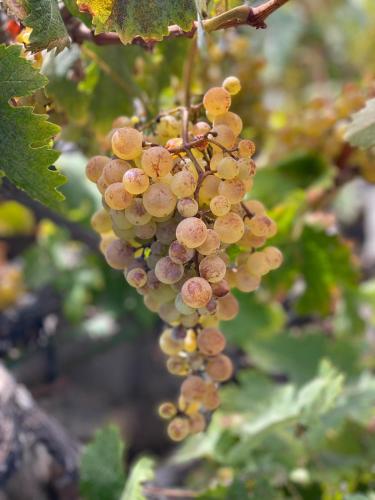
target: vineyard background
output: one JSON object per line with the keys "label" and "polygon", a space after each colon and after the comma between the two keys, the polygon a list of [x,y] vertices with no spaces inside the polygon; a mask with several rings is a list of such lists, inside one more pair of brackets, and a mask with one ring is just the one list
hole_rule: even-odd
{"label": "vineyard background", "polygon": [[[0,96],[0,257],[0,499],[79,498],[109,500],[182,498],[217,499],[285,499],[363,500],[375,498],[374,466],[375,452],[375,189],[374,132],[375,62],[374,58],[375,14],[374,0],[293,0],[269,16],[266,29],[243,26],[202,34],[198,25],[198,47],[194,54],[192,37],[171,37],[160,42],[124,44],[89,40],[90,15],[79,13],[74,1],[68,0],[60,7],[67,32],[43,29],[43,15],[37,22],[15,11],[17,2],[3,2],[0,18]],[[157,341],[162,325],[158,318],[143,307],[142,297],[126,284],[121,273],[109,269],[98,250],[99,239],[90,226],[90,217],[102,200],[84,175],[87,158],[104,150],[113,119],[138,114],[146,120],[183,102],[190,67],[192,101],[198,103],[208,86],[219,85],[228,74],[240,78],[243,90],[233,98],[233,108],[244,120],[244,136],[256,142],[258,171],[251,196],[264,201],[280,230],[271,242],[284,252],[284,266],[265,277],[259,290],[251,294],[236,293],[242,308],[236,319],[223,324],[236,374],[222,389],[222,404],[206,432],[175,446],[168,438],[156,411],[159,402],[175,397],[179,382],[167,372]],[[238,3],[217,1],[210,12],[219,13]],[[26,76],[25,83],[11,85],[3,75]],[[27,28],[19,33],[19,20],[33,29],[31,39]],[[367,106],[366,116],[352,115]],[[65,49],[68,32],[74,42]],[[23,106],[34,106],[34,115]],[[37,115],[48,113],[48,121]]]}

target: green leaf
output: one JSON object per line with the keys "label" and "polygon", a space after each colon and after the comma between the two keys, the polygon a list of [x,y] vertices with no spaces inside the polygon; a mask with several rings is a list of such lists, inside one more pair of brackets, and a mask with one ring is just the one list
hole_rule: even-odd
{"label": "green leaf", "polygon": [[230,486],[219,486],[209,490],[206,492],[198,496],[198,500],[248,500],[254,497],[251,497],[244,483],[238,480],[234,480]]}
{"label": "green leaf", "polygon": [[119,498],[125,479],[123,467],[123,458],[124,446],[117,428],[113,426],[109,426],[101,430],[97,431],[93,442],[86,446],[83,453],[81,463],[81,493],[84,498],[88,500],[114,500]]}
{"label": "green leaf", "polygon": [[21,46],[15,46],[6,47],[0,44],[0,168],[14,184],[25,191],[32,197],[48,205],[54,205],[65,197],[56,189],[65,182],[65,177],[59,173],[48,169],[59,156],[58,152],[51,149],[49,145],[52,137],[59,132],[59,127],[47,121],[47,116],[34,114],[31,107],[14,107],[8,103],[10,98],[30,95],[36,90],[44,86],[46,81],[30,63],[20,56]]}
{"label": "green leaf", "polygon": [[374,98],[367,101],[365,107],[353,115],[352,121],[348,127],[345,138],[351,145],[365,149],[367,149],[375,146],[375,98]]}
{"label": "green leaf", "polygon": [[70,44],[70,39],[61,16],[57,0],[26,0],[28,15],[22,22],[33,30],[30,36],[28,48],[35,52],[45,49],[50,50],[54,48],[60,51]]}
{"label": "green leaf", "polygon": [[138,36],[147,39],[161,40],[168,32],[168,25],[178,24],[183,30],[187,31],[191,29],[193,23],[197,16],[197,12],[196,5],[194,0],[181,0],[177,2],[174,0],[107,0],[100,2],[97,0],[78,0],[78,4],[81,8],[81,10],[88,11],[93,14],[93,23],[96,27],[96,32],[111,31],[116,31],[119,35],[123,43],[129,43],[133,38]]}
{"label": "green leaf", "polygon": [[137,461],[131,470],[123,492],[121,496],[121,500],[147,500],[145,496],[142,491],[142,484],[147,481],[151,481],[154,477],[154,461],[147,457],[143,457]]}

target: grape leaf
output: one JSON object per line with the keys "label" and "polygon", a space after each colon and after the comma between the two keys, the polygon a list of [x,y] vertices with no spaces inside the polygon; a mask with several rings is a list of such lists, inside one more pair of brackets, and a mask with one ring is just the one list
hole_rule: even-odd
{"label": "grape leaf", "polygon": [[65,197],[56,189],[65,182],[65,177],[59,173],[47,169],[59,157],[59,153],[50,148],[49,143],[52,137],[58,133],[59,127],[47,121],[47,116],[34,114],[32,107],[14,107],[7,102],[12,98],[29,95],[46,84],[47,80],[32,67],[31,63],[20,56],[21,46],[15,46],[6,47],[0,44],[0,168],[7,176],[9,180],[25,191],[32,197],[48,205],[53,205]]}
{"label": "grape leaf", "polygon": [[113,426],[109,426],[96,433],[94,440],[85,449],[82,456],[80,474],[81,472],[81,492],[84,498],[88,500],[112,500],[119,497],[122,488],[125,481],[125,477],[123,469],[123,456],[124,446],[117,428]]}
{"label": "grape leaf", "polygon": [[77,2],[81,11],[90,12],[93,16],[93,24],[95,25],[97,33],[105,31],[116,31],[119,35],[123,43],[129,43],[133,38],[138,36],[148,39],[162,40],[163,36],[168,35],[168,25],[177,24],[184,30],[190,30],[197,15],[196,5],[194,0],[151,0],[107,0],[103,1],[95,0],[78,0]]}
{"label": "grape leaf", "polygon": [[153,472],[154,462],[149,457],[140,458],[131,470],[123,492],[121,496],[121,500],[146,500],[146,498],[142,492],[142,483],[147,481],[151,481],[154,477],[154,470]]}
{"label": "grape leaf", "polygon": [[353,115],[351,124],[348,127],[345,138],[351,145],[365,149],[367,149],[375,146],[375,98],[374,98],[367,101],[365,107]]}

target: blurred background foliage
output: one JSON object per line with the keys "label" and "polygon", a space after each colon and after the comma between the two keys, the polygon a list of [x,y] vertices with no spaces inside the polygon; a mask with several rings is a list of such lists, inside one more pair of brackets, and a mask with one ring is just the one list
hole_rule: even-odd
{"label": "blurred background foliage", "polygon": [[[266,31],[243,28],[210,34],[203,39],[194,70],[192,94],[197,103],[207,86],[220,83],[227,74],[240,77],[243,88],[233,101],[233,110],[243,116],[245,136],[256,141],[259,168],[251,195],[265,203],[280,229],[272,242],[284,252],[284,266],[264,279],[256,294],[238,294],[241,305],[239,317],[224,324],[236,370],[235,378],[222,389],[223,403],[206,433],[175,449],[166,439],[155,411],[156,402],[175,393],[175,383],[165,372],[157,347],[158,319],[145,309],[140,296],[126,284],[121,274],[109,269],[97,251],[95,237],[88,246],[72,234],[70,224],[60,224],[19,201],[3,200],[0,204],[0,308],[3,318],[19,314],[31,300],[36,314],[45,289],[57,298],[57,307],[38,318],[37,331],[3,327],[0,350],[5,361],[37,394],[40,387],[50,387],[37,400],[65,423],[68,430],[84,443],[93,438],[93,431],[111,420],[120,427],[122,436],[110,427],[99,432],[84,453],[82,461],[82,495],[88,499],[116,499],[125,486],[121,439],[125,439],[129,462],[140,453],[158,456],[157,479],[163,487],[165,469],[171,467],[173,484],[199,492],[199,499],[284,499],[362,500],[375,498],[375,215],[375,164],[373,151],[354,148],[345,141],[345,130],[352,114],[363,107],[367,98],[375,97],[375,6],[373,0],[302,0],[292,2],[270,17]],[[101,200],[83,176],[87,158],[106,149],[112,121],[120,115],[152,117],[162,109],[170,109],[182,102],[185,61],[192,41],[177,38],[158,44],[150,51],[138,46],[98,46],[88,42],[42,57],[41,70],[48,79],[47,86],[21,102],[34,105],[37,112],[48,112],[51,121],[62,127],[56,146],[62,153],[56,163],[69,181],[61,188],[66,198],[61,209],[62,217],[88,233],[90,216]],[[138,481],[152,478],[152,462],[142,458],[127,475],[127,488],[138,488]],[[67,390],[90,396],[67,407]],[[112,464],[104,485],[102,473],[107,461]],[[60,394],[53,389],[62,379],[67,386]],[[125,498],[143,498],[141,491],[135,490]],[[224,2],[216,1],[216,9],[224,9]],[[121,370],[113,379],[110,370]],[[95,361],[107,353],[105,361]],[[118,390],[107,389],[117,383]]]}

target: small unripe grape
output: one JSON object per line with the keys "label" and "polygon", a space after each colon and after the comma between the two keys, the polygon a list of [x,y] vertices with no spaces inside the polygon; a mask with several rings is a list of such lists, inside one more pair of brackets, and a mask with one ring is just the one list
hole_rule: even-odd
{"label": "small unripe grape", "polygon": [[235,95],[240,92],[241,88],[241,84],[239,79],[234,76],[230,76],[225,78],[222,85],[224,89],[226,89],[229,94],[234,95]]}
{"label": "small unripe grape", "polygon": [[225,279],[211,285],[213,293],[214,296],[218,298],[223,297],[229,293],[230,291],[230,287],[227,281]]}
{"label": "small unripe grape", "polygon": [[206,421],[204,417],[201,412],[200,414],[199,412],[189,416],[190,424],[190,433],[192,434],[196,434],[205,430],[206,425]]}
{"label": "small unripe grape", "polygon": [[159,281],[166,284],[172,284],[178,282],[182,277],[184,273],[183,265],[179,264],[175,262],[168,256],[161,258],[157,263],[155,267],[155,274]]}
{"label": "small unripe grape", "polygon": [[94,156],[88,161],[86,168],[86,177],[91,181],[96,183],[102,175],[104,168],[110,161],[109,157],[103,156]]}
{"label": "small unripe grape", "polygon": [[125,273],[125,276],[127,281],[129,285],[135,288],[140,288],[144,286],[146,284],[147,280],[147,275],[145,271],[145,270],[140,267],[137,267],[132,269]]}
{"label": "small unripe grape", "polygon": [[226,180],[235,178],[238,174],[239,172],[239,168],[237,163],[235,159],[231,157],[225,157],[218,163],[217,168],[217,174],[221,179],[225,179]]}
{"label": "small unripe grape", "polygon": [[128,160],[132,160],[138,157],[142,152],[142,148],[143,134],[137,130],[133,128],[129,127],[124,127],[116,130],[112,136],[112,149],[115,155],[121,159]]}
{"label": "small unripe grape", "polygon": [[225,89],[221,87],[213,87],[206,92],[203,98],[203,105],[205,109],[210,115],[215,116],[222,114],[228,111],[230,107],[231,103],[231,97],[229,93]]}
{"label": "small unripe grape", "polygon": [[244,139],[239,142],[238,147],[239,156],[242,157],[252,157],[256,151],[256,147],[253,141],[246,139]]}
{"label": "small unripe grape", "polygon": [[[184,377],[189,374],[191,370],[188,362],[187,359],[179,357],[180,356],[173,356],[168,359],[166,364],[167,368],[167,369],[171,374],[179,376]],[[184,349],[183,348],[183,343],[182,345],[180,350]]]}
{"label": "small unripe grape", "polygon": [[244,224],[242,219],[239,215],[232,212],[229,213],[221,217],[217,218],[214,224],[214,229],[218,234],[222,242],[229,244],[235,243],[240,240],[244,233]]}
{"label": "small unripe grape", "polygon": [[216,255],[208,255],[202,259],[199,265],[199,270],[200,276],[206,280],[211,283],[215,283],[221,281],[224,277],[226,273],[226,265],[224,261],[220,257]]}
{"label": "small unripe grape", "polygon": [[206,366],[206,372],[213,380],[221,382],[228,380],[231,376],[233,372],[233,366],[232,362],[228,356],[222,354],[218,354],[220,355],[208,359]]}
{"label": "small unripe grape", "polygon": [[221,181],[219,185],[218,190],[219,194],[224,196],[228,199],[231,204],[235,204],[241,202],[246,192],[245,186],[243,182],[239,179],[231,179],[229,180]]}
{"label": "small unripe grape", "polygon": [[217,176],[213,175],[207,175],[203,180],[199,190],[199,202],[201,205],[205,204],[209,204],[210,200],[218,194],[219,185],[221,181]]}
{"label": "small unripe grape", "polygon": [[193,329],[189,329],[186,334],[184,341],[184,348],[186,352],[192,353],[196,351],[197,349],[197,337],[195,332]]}
{"label": "small unripe grape", "polygon": [[194,257],[195,253],[194,249],[188,248],[182,244],[175,240],[170,245],[168,253],[172,261],[178,264],[184,264],[191,260]]}
{"label": "small unripe grape", "polygon": [[149,185],[149,178],[142,169],[138,168],[131,168],[124,173],[123,179],[123,183],[126,190],[130,193],[134,195],[142,194],[148,189]]}
{"label": "small unripe grape", "polygon": [[183,198],[177,201],[177,209],[179,213],[182,217],[192,217],[196,215],[198,211],[199,207],[197,201],[191,198]]}
{"label": "small unripe grape", "polygon": [[179,417],[175,417],[169,424],[167,430],[168,436],[174,441],[178,442],[184,440],[189,434],[190,430],[190,426],[189,422],[187,418]]}
{"label": "small unripe grape", "polygon": [[260,283],[260,277],[253,274],[249,272],[248,268],[245,265],[239,266],[237,270],[235,283],[238,290],[248,293],[254,291],[259,287]]}
{"label": "small unripe grape", "polygon": [[156,223],[153,221],[151,221],[147,223],[142,225],[138,225],[134,227],[135,236],[140,239],[144,240],[148,240],[152,238],[156,233]]}
{"label": "small unripe grape", "polygon": [[195,217],[190,217],[182,220],[178,225],[176,229],[176,234],[177,240],[188,248],[194,248],[198,247],[203,244],[207,236],[207,228],[205,224],[202,220]]}
{"label": "small unripe grape", "polygon": [[147,175],[155,179],[156,178],[165,176],[172,170],[173,166],[173,158],[167,149],[161,146],[153,146],[143,152],[141,163],[142,167]]}
{"label": "small unripe grape", "polygon": [[263,253],[265,254],[267,262],[268,262],[270,269],[274,270],[280,267],[283,261],[283,257],[282,253],[278,248],[274,247],[271,246],[264,249]]}
{"label": "small unripe grape", "polygon": [[247,223],[247,226],[250,230],[255,236],[263,237],[267,237],[269,233],[273,228],[273,222],[268,216],[261,214],[253,216]]}
{"label": "small unripe grape", "polygon": [[133,198],[132,204],[127,208],[125,210],[125,214],[127,219],[134,225],[141,225],[149,223],[151,219],[151,215],[147,212],[144,206],[141,198]]}
{"label": "small unripe grape", "polygon": [[249,255],[246,264],[247,268],[250,272],[256,276],[262,276],[266,274],[270,271],[270,265],[267,259],[267,257],[264,251],[256,252]]}
{"label": "small unripe grape", "polygon": [[217,298],[217,316],[219,320],[229,321],[233,319],[238,315],[239,311],[239,306],[238,301],[235,296],[229,293],[221,298]]}
{"label": "small unripe grape", "polygon": [[218,354],[224,350],[226,343],[225,338],[221,331],[215,328],[204,328],[199,334],[197,340],[199,351],[208,356],[213,356]]}
{"label": "small unripe grape", "polygon": [[207,229],[207,235],[206,239],[203,244],[198,247],[197,246],[197,251],[202,255],[209,255],[215,253],[220,247],[220,238],[218,234],[215,230],[211,229]]}
{"label": "small unripe grape", "polygon": [[213,124],[215,128],[218,125],[225,125],[231,129],[235,136],[239,136],[242,130],[243,126],[242,120],[238,114],[229,111],[227,112],[215,117]]}
{"label": "small unripe grape", "polygon": [[181,388],[181,394],[185,401],[189,403],[190,402],[194,401],[201,402],[206,392],[206,384],[204,380],[200,377],[196,375],[191,375],[182,383]]}
{"label": "small unripe grape", "polygon": [[204,406],[207,410],[212,411],[216,410],[220,405],[220,398],[218,393],[218,389],[216,388],[214,383],[207,383],[206,389],[206,393],[204,398],[203,403]]}
{"label": "small unripe grape", "polygon": [[229,201],[225,196],[221,195],[218,195],[213,198],[212,199],[210,203],[210,209],[212,213],[216,216],[222,216],[226,214],[230,211],[231,207],[231,203]]}
{"label": "small unripe grape", "polygon": [[187,280],[183,285],[181,289],[181,295],[184,302],[189,306],[193,308],[198,308],[205,307],[211,299],[212,295],[212,290],[210,284],[204,279],[199,277],[195,277]]}
{"label": "small unripe grape", "polygon": [[143,203],[147,211],[151,215],[155,217],[162,217],[169,216],[175,209],[177,200],[175,196],[168,185],[158,182],[156,182],[150,186],[148,190],[144,193],[143,198]]}
{"label": "small unripe grape", "polygon": [[194,176],[187,170],[183,170],[176,173],[172,178],[170,185],[172,191],[178,199],[186,198],[194,194],[196,187],[196,182]]}
{"label": "small unripe grape", "polygon": [[[228,126],[224,125],[218,125],[213,128],[212,132],[215,134],[214,140],[222,146],[230,150],[235,146],[236,141],[236,137],[234,133]],[[212,147],[215,152],[221,150],[221,148],[215,144],[212,144]]]}
{"label": "small unripe grape", "polygon": [[159,344],[161,351],[169,356],[176,356],[183,348],[183,339],[177,339],[174,335],[172,328],[166,328],[160,336],[159,340]]}
{"label": "small unripe grape", "polygon": [[91,225],[95,232],[100,233],[100,234],[105,233],[111,230],[112,228],[111,218],[110,217],[106,210],[102,209],[101,209],[96,212],[95,212],[91,218]]}
{"label": "small unripe grape", "polygon": [[103,170],[103,176],[105,180],[109,185],[116,182],[122,182],[125,172],[131,168],[131,165],[127,162],[123,160],[118,159],[114,159],[107,163]]}
{"label": "small unripe grape", "polygon": [[108,263],[112,268],[120,270],[126,268],[133,258],[134,250],[131,246],[124,242],[118,239],[114,239],[108,246],[105,253],[105,257]]}
{"label": "small unripe grape", "polygon": [[159,406],[158,411],[160,417],[164,419],[170,419],[174,417],[177,413],[177,409],[175,405],[171,402],[164,402]]}
{"label": "small unripe grape", "polygon": [[104,196],[105,200],[109,207],[115,210],[122,210],[130,206],[133,198],[132,195],[127,192],[121,182],[117,182],[109,185],[106,190]]}
{"label": "small unripe grape", "polygon": [[203,121],[198,121],[193,127],[193,134],[197,136],[206,134],[209,132],[211,128],[209,124]]}

